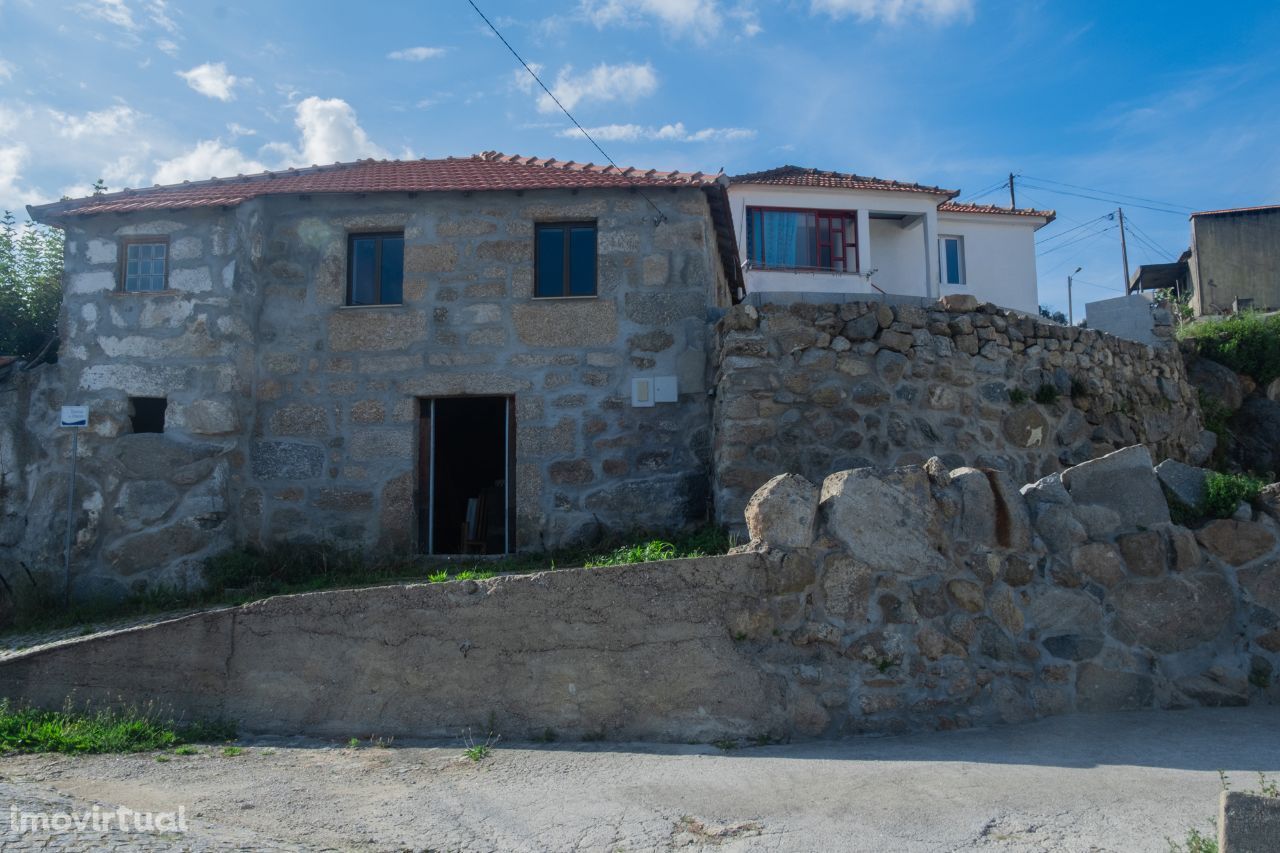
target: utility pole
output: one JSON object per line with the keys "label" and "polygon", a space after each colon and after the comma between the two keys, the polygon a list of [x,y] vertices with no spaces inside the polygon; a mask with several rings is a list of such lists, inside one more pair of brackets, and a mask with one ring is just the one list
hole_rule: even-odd
{"label": "utility pole", "polygon": [[1009,175],[1008,183],[1010,195],[1010,209],[1016,209],[1015,180],[1015,175],[1011,172]]}
{"label": "utility pole", "polygon": [[1077,267],[1074,272],[1067,277],[1068,307],[1068,317],[1070,326],[1074,326],[1072,284],[1073,276],[1083,270],[1082,267]]}
{"label": "utility pole", "polygon": [[1123,209],[1118,207],[1118,211],[1124,278],[1124,291],[1127,296],[1130,290],[1130,281],[1129,266],[1127,256],[1127,246],[1124,221]]}

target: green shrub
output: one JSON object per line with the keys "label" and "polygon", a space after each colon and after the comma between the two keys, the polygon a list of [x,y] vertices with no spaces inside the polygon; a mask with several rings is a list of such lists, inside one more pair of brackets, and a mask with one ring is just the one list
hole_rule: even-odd
{"label": "green shrub", "polygon": [[1246,475],[1211,472],[1206,476],[1203,509],[1205,515],[1220,518],[1227,518],[1234,514],[1240,502],[1250,503],[1257,498],[1261,490],[1266,484],[1263,480]]}
{"label": "green shrub", "polygon": [[1044,405],[1050,405],[1056,402],[1059,397],[1059,392],[1055,385],[1046,383],[1039,386],[1034,396],[1035,402]]}
{"label": "green shrub", "polygon": [[1009,396],[1010,402],[1014,405],[1020,405],[1028,401],[1029,396],[1025,390],[1021,388],[1014,388],[1009,390]]}
{"label": "green shrub", "polygon": [[1178,335],[1183,338],[1196,340],[1202,355],[1235,371],[1249,376],[1264,386],[1280,376],[1280,315],[1266,315],[1260,312],[1250,311],[1230,316],[1209,318],[1181,327]]}

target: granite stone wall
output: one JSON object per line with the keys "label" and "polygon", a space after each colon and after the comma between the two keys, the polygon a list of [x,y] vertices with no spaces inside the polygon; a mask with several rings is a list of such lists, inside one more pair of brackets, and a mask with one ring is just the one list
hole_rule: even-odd
{"label": "granite stone wall", "polygon": [[[236,544],[268,545],[323,540],[369,552],[413,552],[417,547],[418,408],[422,399],[463,395],[512,395],[515,409],[516,548],[554,547],[611,528],[669,528],[706,515],[710,459],[710,425],[706,362],[707,308],[727,299],[706,197],[700,188],[683,187],[661,194],[666,221],[656,225],[643,198],[625,190],[399,194],[259,198],[230,209],[83,217],[67,223],[61,358],[38,371],[41,390],[5,428],[5,541],[13,544],[6,556],[39,569],[59,567],[71,435],[53,427],[60,404],[88,404],[93,416],[80,441],[75,570],[77,594],[118,594],[153,583],[196,584],[205,557]],[[598,222],[598,297],[533,300],[533,223],[568,219]],[[352,232],[403,229],[405,238],[404,304],[378,307],[345,306],[347,239]],[[118,242],[133,235],[169,238],[169,289],[154,293],[120,292]],[[638,376],[677,376],[679,402],[631,408],[631,379]],[[168,398],[164,434],[133,434],[128,400],[131,395]]]}
{"label": "granite stone wall", "polygon": [[245,731],[347,737],[371,730],[385,736],[448,736],[483,726],[515,740],[556,732],[561,739],[749,740],[965,728],[1069,713],[1274,702],[1280,697],[1280,534],[1274,502],[1241,509],[1237,517],[1175,525],[1145,447],[1125,449],[1020,488],[1003,472],[965,467],[950,470],[937,457],[920,466],[838,471],[816,485],[796,475],[781,475],[759,490],[746,513],[753,540],[731,556],[287,596],[29,650],[0,661],[0,696],[59,708],[71,692],[80,701],[157,704],[190,718],[230,717]]}
{"label": "granite stone wall", "polygon": [[719,320],[715,330],[714,489],[718,520],[740,530],[743,507],[754,490],[777,473],[788,470],[818,480],[833,469],[918,464],[937,454],[950,466],[976,465],[1004,471],[1018,482],[1029,481],[1129,445],[1143,443],[1160,457],[1200,463],[1212,450],[1213,434],[1203,430],[1198,403],[1176,348],[1153,348],[1087,330],[1054,324],[957,295],[934,304],[864,302],[737,305]]}

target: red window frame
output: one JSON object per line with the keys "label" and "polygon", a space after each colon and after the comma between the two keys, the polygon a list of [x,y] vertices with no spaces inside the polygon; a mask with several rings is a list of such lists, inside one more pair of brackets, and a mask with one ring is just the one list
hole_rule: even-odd
{"label": "red window frame", "polygon": [[[858,240],[857,211],[849,210],[750,205],[745,210],[745,224],[748,237],[755,238],[751,225],[751,214],[756,211],[763,212],[769,211],[804,214],[811,214],[815,217],[814,242],[811,246],[814,257],[821,258],[823,247],[829,251],[831,266],[769,266],[764,245],[759,246],[761,261],[755,267],[762,269],[820,271],[855,273],[859,272],[857,248]],[[845,226],[846,219],[852,222],[852,240]],[[838,243],[834,238],[838,233],[841,239]],[[828,221],[827,227],[823,228],[823,219]]]}

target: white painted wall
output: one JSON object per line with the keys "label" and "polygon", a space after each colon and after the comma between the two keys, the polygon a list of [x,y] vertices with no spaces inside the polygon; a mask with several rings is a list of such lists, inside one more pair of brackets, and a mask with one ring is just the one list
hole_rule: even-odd
{"label": "white painted wall", "polygon": [[[1034,314],[1039,310],[1034,245],[1034,230],[1045,222],[1040,217],[937,213],[942,196],[922,193],[747,185],[730,185],[729,194],[741,263],[747,259],[745,212],[749,206],[782,207],[857,211],[859,274],[744,270],[747,292],[785,292],[878,293],[862,274],[877,270],[870,281],[890,294],[937,297],[947,293],[971,293],[981,301]],[[938,235],[964,236],[966,279],[965,286],[942,286],[939,282],[937,244]],[[905,227],[898,221],[869,219],[870,212],[905,214],[911,217]]]}
{"label": "white painted wall", "polygon": [[958,235],[964,238],[966,284],[962,286],[943,285],[942,293],[971,293],[981,302],[989,302],[1035,315],[1039,309],[1035,253],[1035,228],[1044,221],[1036,217],[983,214],[958,214],[940,213],[938,217],[938,235]]}
{"label": "white painted wall", "polygon": [[[859,271],[864,273],[874,268],[881,269],[872,280],[881,288],[892,293],[924,295],[929,278],[922,267],[918,276],[908,270],[892,271],[875,259],[875,233],[879,226],[869,221],[868,212],[873,211],[908,214],[917,217],[936,217],[936,206],[943,196],[921,193],[885,191],[857,191],[823,188],[780,187],[753,185],[731,185],[729,192],[733,221],[738,240],[740,262],[745,262],[747,249],[745,213],[747,206],[786,207],[857,212]],[[786,292],[877,293],[862,274],[806,271],[744,270],[744,276],[747,292]],[[918,242],[916,251],[922,265],[928,262],[923,247],[923,229],[918,227],[909,232]],[[885,274],[903,283],[902,289],[892,289],[880,280]],[[895,243],[890,256],[907,251],[906,243]]]}

